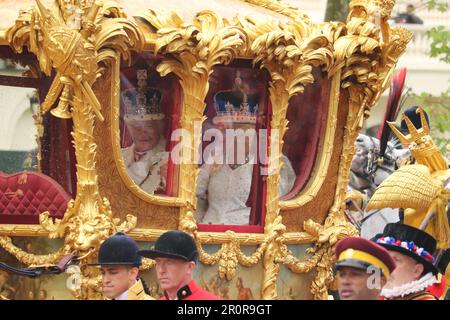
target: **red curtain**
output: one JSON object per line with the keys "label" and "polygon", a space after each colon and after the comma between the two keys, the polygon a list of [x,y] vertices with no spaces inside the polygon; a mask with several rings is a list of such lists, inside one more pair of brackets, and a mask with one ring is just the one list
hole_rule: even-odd
{"label": "red curtain", "polygon": [[68,120],[57,118],[49,113],[47,113],[44,118],[44,122],[45,130],[42,139],[42,156],[41,169],[43,173],[51,177],[59,183],[67,192],[71,193],[74,198],[76,194],[76,166],[75,151],[72,142],[71,132],[73,129],[73,125],[72,120]]}
{"label": "red curtain", "polygon": [[282,200],[293,198],[304,188],[310,177],[317,155],[320,138],[323,134],[326,128],[322,124],[328,114],[329,96],[330,81],[320,73],[318,68],[313,68],[315,82],[307,86],[303,94],[299,94],[290,99],[287,115],[289,126],[284,138],[283,153],[290,161],[293,168],[297,176],[293,187],[290,192],[283,196]]}

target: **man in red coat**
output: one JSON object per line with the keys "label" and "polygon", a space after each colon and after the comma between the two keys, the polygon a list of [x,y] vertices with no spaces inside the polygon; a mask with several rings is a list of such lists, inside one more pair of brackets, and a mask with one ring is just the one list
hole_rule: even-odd
{"label": "man in red coat", "polygon": [[141,256],[156,260],[156,273],[159,284],[165,295],[159,300],[219,300],[219,298],[198,286],[193,278],[193,273],[197,263],[198,253],[194,239],[189,234],[176,230],[174,231],[169,231],[161,235],[156,242],[153,250],[142,250],[138,252]]}

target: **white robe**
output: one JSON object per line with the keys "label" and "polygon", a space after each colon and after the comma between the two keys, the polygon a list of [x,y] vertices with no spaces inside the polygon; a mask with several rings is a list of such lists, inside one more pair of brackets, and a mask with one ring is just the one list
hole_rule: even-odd
{"label": "white robe", "polygon": [[[197,184],[197,189],[198,205],[196,214],[198,223],[211,224],[240,225],[248,225],[251,208],[246,206],[251,187],[254,163],[247,163],[233,169],[227,164],[205,164],[201,166]],[[287,193],[291,190],[296,178],[295,173],[288,159],[283,155],[283,165],[280,174],[281,178],[279,191],[281,196]]]}
{"label": "white robe", "polygon": [[157,145],[152,149],[148,151],[137,161],[135,159],[135,146],[134,144],[129,147],[122,149],[122,154],[128,174],[139,187],[147,193],[154,194],[157,189],[165,189],[166,185],[166,177],[161,176],[161,166],[167,163],[169,154],[169,152],[165,151],[166,147],[166,139],[161,138]]}

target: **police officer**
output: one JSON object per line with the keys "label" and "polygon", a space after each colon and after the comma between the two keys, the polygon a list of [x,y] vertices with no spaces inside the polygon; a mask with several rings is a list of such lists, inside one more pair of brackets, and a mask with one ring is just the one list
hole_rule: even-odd
{"label": "police officer", "polygon": [[102,287],[104,296],[109,299],[116,300],[154,300],[149,294],[148,290],[144,282],[138,275],[139,271],[139,267],[142,263],[142,258],[137,253],[139,249],[137,243],[131,238],[120,232],[119,232],[104,241],[100,247],[98,257],[98,262],[89,265],[97,265],[101,267],[102,277]]}
{"label": "police officer", "polygon": [[156,260],[156,271],[158,282],[164,293],[160,300],[218,300],[219,298],[198,286],[193,278],[193,273],[197,264],[198,254],[194,239],[189,234],[176,230],[174,231],[169,231],[161,235],[156,242],[153,250],[142,250],[137,253],[142,256]]}
{"label": "police officer", "polygon": [[379,300],[381,291],[391,273],[395,268],[395,264],[388,251],[379,245],[367,239],[356,237],[349,237],[340,241],[337,245],[335,250],[337,261],[335,268],[338,284],[338,292],[341,300]]}

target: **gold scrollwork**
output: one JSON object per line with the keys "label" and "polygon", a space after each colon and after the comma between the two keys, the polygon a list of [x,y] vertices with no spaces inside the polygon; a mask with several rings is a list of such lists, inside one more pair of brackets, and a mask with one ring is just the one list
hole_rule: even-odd
{"label": "gold scrollwork", "polygon": [[[70,204],[63,219],[52,222],[46,214],[41,215],[41,229],[29,228],[25,232],[47,234],[51,238],[64,237],[64,245],[58,252],[45,256],[31,255],[14,246],[8,236],[0,236],[0,245],[26,263],[39,262],[54,262],[61,254],[75,250],[85,257],[85,262],[92,261],[101,242],[115,230],[127,231],[138,240],[156,239],[161,230],[133,230],[137,219],[131,216],[121,225],[113,218],[109,201],[99,195],[95,162],[96,150],[93,134],[94,118],[103,119],[100,106],[91,86],[109,67],[114,69],[112,129],[115,158],[120,159],[117,154],[118,120],[118,52],[126,59],[130,51],[150,47],[166,56],[156,69],[163,76],[172,72],[178,76],[183,92],[181,127],[191,133],[190,137],[182,140],[182,159],[178,198],[161,201],[157,198],[141,197],[165,205],[180,206],[179,228],[194,235],[200,254],[200,261],[208,265],[218,264],[219,275],[229,280],[235,275],[237,266],[252,267],[262,260],[264,271],[261,294],[264,299],[277,298],[276,279],[283,264],[295,273],[304,273],[316,268],[317,274],[311,285],[311,292],[316,299],[327,299],[327,288],[333,280],[334,247],[338,240],[357,233],[355,228],[345,220],[343,211],[350,164],[354,153],[354,140],[371,108],[387,85],[387,80],[412,34],[403,29],[390,29],[388,22],[393,0],[353,0],[350,5],[351,10],[346,23],[326,22],[315,26],[301,13],[275,0],[245,2],[264,7],[292,18],[287,24],[236,18],[231,23],[210,11],[200,11],[191,24],[185,23],[177,14],[150,9],[140,16],[158,31],[142,31],[112,2],[88,4],[84,1],[74,1],[82,7],[84,15],[79,29],[70,28],[65,24],[64,3],[60,0],[52,11],[48,10],[37,0],[38,8],[25,10],[5,35],[9,42],[19,53],[24,45],[38,57],[41,70],[47,74],[55,67],[57,74],[42,109],[48,111],[64,89],[74,123],[74,143],[76,151],[78,183],[77,196]],[[208,80],[215,65],[228,63],[238,56],[252,58],[255,64],[267,69],[271,75],[270,96],[273,107],[271,127],[280,131],[280,140],[272,139],[269,152],[268,201],[266,205],[266,223],[263,235],[239,235],[230,231],[220,234],[198,232],[194,216],[196,205],[195,184],[199,168],[191,157],[197,153],[199,138],[194,135],[194,121],[204,121],[205,97],[208,91]],[[312,67],[321,67],[332,81],[328,125],[313,178],[307,188],[292,201],[280,201],[278,195],[279,174],[281,162],[274,148],[281,150],[283,135],[287,127],[286,115],[289,99],[314,81]],[[304,222],[304,232],[287,233],[278,210],[300,206],[316,196],[326,176],[317,172],[328,169],[333,147],[338,111],[342,106],[347,113],[334,202],[324,223],[320,224],[310,220]],[[98,270],[82,265],[82,289],[73,290],[77,298],[100,297],[96,287],[99,281]],[[307,251],[312,257],[301,262],[287,248],[288,243],[313,243]],[[213,254],[206,253],[202,245],[220,242],[221,248]],[[258,244],[257,248],[249,257],[241,251],[241,245]],[[347,92],[348,107],[339,102],[339,92]],[[143,269],[153,268],[155,261],[144,259]],[[12,233],[17,232],[4,226],[0,229]],[[149,46],[147,40],[154,42]]]}
{"label": "gold scrollwork", "polygon": [[[406,43],[410,40],[410,34],[406,33],[393,38],[391,42],[383,42],[388,38],[380,39],[377,26],[372,23],[373,2],[352,1],[351,8],[346,28],[347,35],[337,38],[334,44],[335,56],[335,63],[329,74],[342,73],[342,88],[347,89],[349,93],[349,107],[344,135],[343,148],[339,165],[338,182],[336,187],[334,203],[327,217],[323,226],[310,220],[305,222],[304,228],[308,233],[317,235],[318,239],[315,245],[316,254],[311,259],[317,259],[317,255],[322,255],[317,265],[317,274],[311,288],[315,298],[326,299],[326,288],[333,280],[331,267],[335,260],[334,253],[334,246],[340,238],[357,234],[356,229],[344,219],[344,211],[346,188],[348,181],[348,174],[355,148],[354,142],[364,120],[369,114],[370,109],[385,88],[387,77],[405,48]],[[382,2],[375,1],[376,5],[387,10],[381,12],[389,13],[390,1]],[[288,259],[288,263],[294,267],[296,259]],[[389,51],[389,59],[382,55]],[[398,50],[387,50],[397,45]],[[374,59],[375,52],[377,56],[376,62]],[[390,30],[381,30],[385,32]]]}
{"label": "gold scrollwork", "polygon": [[181,128],[192,134],[181,141],[182,145],[180,171],[180,184],[179,197],[186,202],[180,211],[180,228],[189,212],[196,209],[196,199],[195,188],[191,187],[196,184],[198,169],[194,157],[197,153],[198,145],[196,140],[201,138],[194,135],[194,123],[204,121],[203,113],[205,106],[204,100],[208,91],[209,86],[208,79],[213,70],[213,66],[219,64],[228,64],[238,53],[239,48],[247,44],[247,36],[241,29],[233,25],[229,25],[215,13],[211,11],[202,11],[196,15],[192,24],[187,24],[176,14],[153,10],[148,10],[142,17],[158,30],[155,46],[155,52],[160,52],[168,56],[156,68],[162,77],[172,72],[178,76],[183,92],[183,104],[181,122]]}
{"label": "gold scrollwork", "polygon": [[[37,56],[42,71],[49,75],[52,68],[56,68],[57,74],[41,107],[43,112],[48,112],[63,90],[70,99],[59,101],[70,104],[70,115],[73,120],[73,134],[77,165],[77,194],[75,199],[69,203],[64,218],[53,222],[47,213],[40,214],[40,225],[49,232],[49,238],[64,238],[63,254],[75,251],[87,261],[93,260],[93,254],[103,240],[115,231],[121,228],[127,231],[136,225],[136,217],[129,216],[124,224],[118,226],[118,221],[113,219],[109,201],[101,197],[98,190],[97,176],[95,164],[96,146],[93,136],[95,115],[101,121],[103,120],[100,104],[92,89],[92,85],[101,74],[105,63],[116,57],[116,52],[121,53],[125,59],[129,57],[129,48],[139,49],[143,44],[143,36],[135,23],[126,19],[117,6],[110,2],[88,4],[83,1],[75,3],[81,8],[84,15],[81,25],[76,28],[69,25],[64,16],[64,4],[59,3],[51,10],[44,7],[40,1],[36,0],[37,7],[22,12],[15,25],[7,31],[7,39],[17,52],[21,52],[25,45]],[[82,295],[75,293],[78,298],[99,297],[93,288],[85,287]],[[83,268],[83,276],[89,278],[97,272],[91,268]],[[41,262],[47,259],[52,261],[59,253],[40,258]],[[23,255],[31,260],[33,256]],[[24,252],[16,251],[18,255]]]}
{"label": "gold scrollwork", "polygon": [[[317,275],[311,286],[311,291],[316,299],[327,299],[326,287],[333,281],[331,267],[334,262],[334,246],[338,240],[346,236],[356,235],[357,231],[352,225],[345,221],[343,211],[345,192],[348,181],[348,172],[354,151],[354,141],[362,125],[363,119],[368,116],[368,112],[385,88],[386,78],[398,59],[410,38],[409,34],[402,31],[393,34],[400,34],[389,43],[384,43],[378,36],[378,30],[374,24],[366,20],[370,12],[366,11],[366,19],[353,17],[354,12],[350,13],[346,28],[347,35],[334,38],[335,61],[329,72],[330,76],[337,73],[342,73],[342,88],[348,88],[350,99],[350,104],[344,136],[344,145],[339,168],[339,176],[335,196],[335,201],[323,226],[309,220],[304,223],[304,230],[317,238],[315,246],[307,251],[314,254],[307,262],[301,262],[289,254],[287,248],[280,245],[281,254],[278,261],[287,265],[292,271],[301,273],[310,271],[313,266],[317,266]],[[376,64],[368,54],[372,54],[377,50],[382,53],[387,53],[384,57],[379,53]],[[365,3],[362,8],[371,4]]]}
{"label": "gold scrollwork", "polygon": [[116,54],[115,64],[112,66],[111,81],[111,93],[112,97],[111,116],[111,136],[113,156],[114,160],[120,176],[126,186],[130,190],[142,200],[156,205],[180,207],[186,205],[186,201],[180,197],[174,197],[160,196],[147,193],[132,180],[127,171],[120,147],[120,130],[119,126],[120,104],[119,100],[120,94],[120,57]]}
{"label": "gold scrollwork", "polygon": [[[266,32],[269,26],[263,23],[257,23],[247,20],[244,24],[244,28],[252,37],[252,53],[256,56],[255,63],[260,63],[262,68],[266,68],[270,73],[272,79],[269,90],[273,110],[271,124],[271,129],[279,132],[278,136],[272,135],[270,143],[269,166],[269,173],[267,180],[266,229],[266,233],[270,233],[270,230],[277,230],[281,235],[285,229],[279,216],[280,204],[278,193],[278,187],[280,178],[281,160],[282,139],[287,128],[286,114],[290,97],[298,93],[302,93],[306,85],[314,82],[312,71],[312,66],[322,66],[323,70],[328,70],[333,63],[333,53],[331,44],[328,38],[320,33],[306,34],[310,30],[298,24],[287,24],[283,27],[270,26],[270,32]],[[281,251],[280,241],[275,241],[275,237],[268,240],[263,262],[264,270],[262,297],[266,299],[273,299],[277,298],[276,277],[279,271],[279,264],[275,262]]]}

